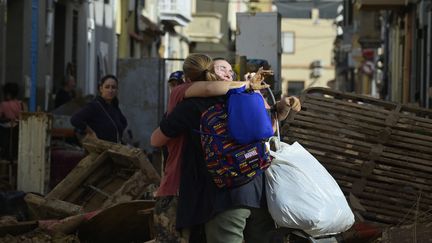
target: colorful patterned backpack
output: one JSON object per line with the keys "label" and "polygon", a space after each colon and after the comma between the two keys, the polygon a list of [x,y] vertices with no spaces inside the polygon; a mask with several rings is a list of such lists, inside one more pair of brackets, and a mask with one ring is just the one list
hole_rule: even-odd
{"label": "colorful patterned backpack", "polygon": [[239,186],[247,183],[252,180],[255,176],[259,175],[267,169],[270,164],[271,160],[265,141],[258,141],[247,144],[239,144],[234,139],[229,136],[227,124],[227,114],[225,104],[216,104],[207,109],[201,116],[200,132],[201,136],[201,144],[203,149],[208,172],[209,172],[218,188],[230,188]]}

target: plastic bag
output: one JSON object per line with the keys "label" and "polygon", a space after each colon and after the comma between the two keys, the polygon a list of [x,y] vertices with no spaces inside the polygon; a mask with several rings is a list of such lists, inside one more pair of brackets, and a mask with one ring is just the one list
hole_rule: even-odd
{"label": "plastic bag", "polygon": [[300,229],[313,236],[319,236],[339,233],[348,230],[354,222],[354,216],[341,190],[336,182],[323,166],[305,149],[297,142],[291,145],[279,141],[279,149],[275,152],[270,150],[270,154],[274,157],[271,166],[265,171],[267,180],[266,187],[266,192],[268,207],[269,211],[278,226],[284,227]]}
{"label": "plastic bag", "polygon": [[228,132],[233,139],[240,144],[247,144],[269,138],[274,134],[270,117],[265,107],[265,103],[261,94],[251,91],[246,91],[245,87],[235,89],[231,89],[227,94],[228,98],[227,102],[228,126]]}

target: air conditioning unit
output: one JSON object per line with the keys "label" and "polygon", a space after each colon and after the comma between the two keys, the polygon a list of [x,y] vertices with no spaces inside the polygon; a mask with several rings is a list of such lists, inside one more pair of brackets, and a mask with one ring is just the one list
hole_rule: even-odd
{"label": "air conditioning unit", "polygon": [[311,78],[318,78],[322,76],[322,68],[315,68],[311,70],[311,75],[310,73]]}

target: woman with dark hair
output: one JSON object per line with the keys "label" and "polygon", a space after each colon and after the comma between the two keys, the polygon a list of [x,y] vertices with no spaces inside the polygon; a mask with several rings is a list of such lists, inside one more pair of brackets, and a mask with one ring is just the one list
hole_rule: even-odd
{"label": "woman with dark hair", "polygon": [[94,135],[98,138],[116,143],[121,143],[122,136],[123,132],[127,126],[127,121],[119,108],[119,102],[117,97],[118,89],[118,80],[116,76],[112,75],[105,75],[100,81],[98,86],[99,94],[96,98],[71,117],[71,123],[76,129],[78,133],[82,135],[86,134],[90,135]]}

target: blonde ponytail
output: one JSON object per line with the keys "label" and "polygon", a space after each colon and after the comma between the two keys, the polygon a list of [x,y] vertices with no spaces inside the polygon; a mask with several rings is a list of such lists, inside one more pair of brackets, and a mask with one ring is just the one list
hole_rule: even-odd
{"label": "blonde ponytail", "polygon": [[183,66],[183,70],[186,78],[190,79],[192,81],[215,81],[219,80],[215,74],[210,70],[213,70],[213,63],[212,59],[208,55],[199,53],[195,53],[189,55],[185,60]]}

